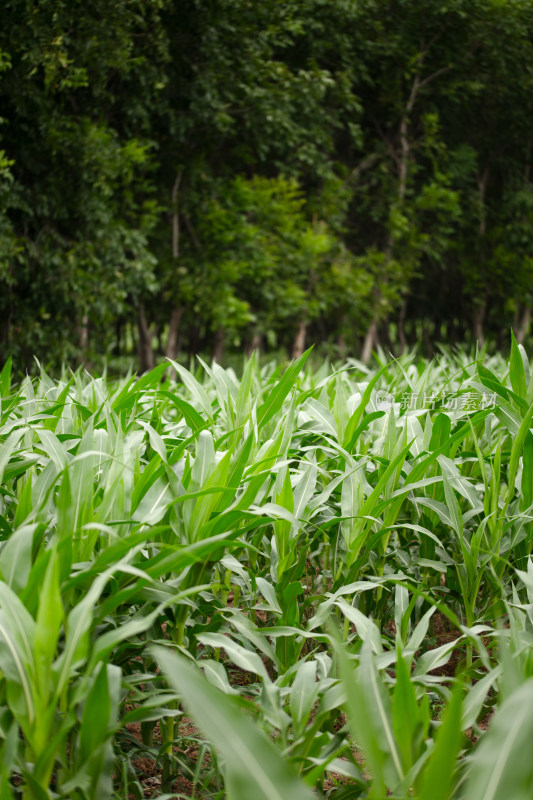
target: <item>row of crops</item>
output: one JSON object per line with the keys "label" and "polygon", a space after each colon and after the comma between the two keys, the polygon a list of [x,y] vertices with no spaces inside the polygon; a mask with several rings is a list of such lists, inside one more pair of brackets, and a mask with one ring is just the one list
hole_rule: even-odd
{"label": "row of crops", "polygon": [[45,374],[12,387],[9,363],[0,375],[0,797],[27,800],[179,797],[277,800],[413,797],[423,800],[527,800],[533,793],[533,565],[531,561],[533,489],[533,382],[526,353],[513,342],[509,364],[500,357],[477,359],[445,353],[430,363],[407,357],[368,371],[355,361],[337,369],[312,366],[308,353],[287,368],[249,360],[239,381],[233,371],[202,364],[195,375],[177,364],[117,382],[78,373],[54,381]]}

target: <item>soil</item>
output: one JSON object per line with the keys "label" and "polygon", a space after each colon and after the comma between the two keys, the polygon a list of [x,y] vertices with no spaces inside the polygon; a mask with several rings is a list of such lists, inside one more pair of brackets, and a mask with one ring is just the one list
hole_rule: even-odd
{"label": "soil", "polygon": [[[144,798],[156,798],[161,796],[161,775],[154,759],[139,755],[131,760],[144,793]],[[461,635],[460,631],[451,628],[450,622],[443,614],[435,613],[433,620],[432,646],[436,648],[450,642],[456,641]],[[196,793],[194,784],[183,775],[178,775],[172,786],[172,796],[177,800],[207,800]],[[448,663],[430,672],[430,674],[445,677],[453,677],[463,655],[463,648],[459,647],[452,651]],[[228,663],[228,676],[232,685],[244,687],[255,681],[256,676]],[[182,716],[179,721],[180,738],[184,741],[202,739],[201,735],[188,716]],[[493,712],[489,711],[476,727],[467,730],[465,734],[473,744],[478,740],[478,731],[488,729]],[[347,782],[340,774],[329,773],[324,783],[324,790],[328,791]],[[195,743],[184,749],[174,747],[174,753],[180,753],[195,761],[199,751]],[[142,742],[141,725],[137,723],[126,724],[126,731],[137,741]],[[354,750],[353,755],[365,775],[365,763],[362,754]],[[341,711],[334,730],[340,730],[346,723],[346,716]],[[159,724],[155,724],[154,733],[154,742],[160,741]],[[394,636],[394,623],[389,623],[388,630]],[[266,667],[270,671],[272,666],[267,659],[263,659]],[[137,796],[130,794],[128,800],[138,800]],[[206,767],[209,762],[209,755],[203,760]]]}

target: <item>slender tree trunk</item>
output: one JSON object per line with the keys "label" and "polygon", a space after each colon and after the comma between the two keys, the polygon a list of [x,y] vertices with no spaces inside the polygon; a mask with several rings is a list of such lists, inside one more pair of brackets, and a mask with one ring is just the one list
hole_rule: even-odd
{"label": "slender tree trunk", "polygon": [[454,315],[448,322],[448,335],[447,337],[449,342],[452,346],[456,344],[457,339],[457,335],[456,322]]}
{"label": "slender tree trunk", "polygon": [[184,309],[181,307],[176,307],[172,309],[169,324],[169,328],[165,353],[166,357],[175,360],[179,352],[180,346],[180,324]]}
{"label": "slender tree trunk", "polygon": [[217,363],[221,363],[223,355],[224,349],[225,336],[225,332],[224,327],[220,326],[215,333],[214,342],[213,352],[212,357]]}
{"label": "slender tree trunk", "polygon": [[250,358],[252,354],[255,350],[259,355],[262,351],[263,341],[262,335],[258,329],[255,329],[253,335],[246,348],[246,355]]}
{"label": "slender tree trunk", "polygon": [[[180,324],[183,313],[183,307],[176,306],[172,308],[169,323],[169,327],[165,351],[166,358],[175,360],[179,351],[180,345]],[[176,176],[171,195],[172,211],[172,257],[176,263],[179,258],[179,247],[180,225],[178,200],[179,192],[183,171],[179,170]],[[170,378],[174,377],[174,372],[170,367],[167,373]]]}
{"label": "slender tree trunk", "polygon": [[307,328],[307,324],[302,318],[298,325],[297,331],[293,343],[292,358],[295,359],[302,355],[305,349],[306,338]]}
{"label": "slender tree trunk", "polygon": [[486,302],[484,298],[482,304],[476,307],[473,314],[473,335],[479,346],[482,347],[484,343],[484,330],[483,326],[486,308]]}
{"label": "slender tree trunk", "polygon": [[78,328],[78,332],[79,346],[84,355],[88,347],[89,337],[89,330],[88,325],[89,321],[87,313],[82,316],[81,323]]}
{"label": "slender tree trunk", "polygon": [[10,312],[0,325],[0,342],[4,342],[9,343],[10,339],[10,334],[11,320],[12,316]]}
{"label": "slender tree trunk", "polygon": [[409,161],[410,157],[410,144],[408,136],[408,129],[411,115],[417,98],[417,94],[420,86],[420,76],[417,71],[414,78],[410,93],[400,125],[399,134],[401,152],[398,165],[398,176],[399,180],[398,191],[398,195],[400,202],[404,201],[406,192]]}
{"label": "slender tree trunk", "polygon": [[115,323],[115,344],[113,350],[114,355],[119,356],[121,355],[122,336],[123,322],[121,318],[118,318]]}
{"label": "slender tree trunk", "polygon": [[422,324],[422,336],[425,347],[426,355],[428,358],[432,358],[434,351],[429,329],[429,323],[424,320]]}
{"label": "slender tree trunk", "polygon": [[196,355],[199,351],[199,343],[200,333],[198,324],[196,323],[188,327],[187,331],[188,333],[187,340],[188,368],[190,369],[194,361]]}
{"label": "slender tree trunk", "polygon": [[377,318],[375,316],[370,324],[366,334],[361,355],[361,360],[363,364],[368,364],[373,350],[377,346],[378,342],[377,330],[378,328]]}
{"label": "slender tree trunk", "polygon": [[433,319],[434,328],[433,335],[433,341],[441,341],[442,329],[442,318],[441,314],[439,310]]}
{"label": "slender tree trunk", "polygon": [[407,346],[405,331],[405,320],[407,307],[407,303],[406,299],[404,299],[401,307],[398,322],[398,330],[399,352],[400,355],[403,354]]}
{"label": "slender tree trunk", "polygon": [[[410,120],[421,84],[419,70],[422,65],[424,54],[420,52],[418,61],[419,61],[410,92],[400,123],[398,134],[400,145],[400,153],[396,153],[391,144],[391,150],[397,166],[398,174],[397,199],[402,206],[406,195],[411,149],[409,138],[409,128]],[[361,356],[361,360],[365,365],[369,362],[372,351],[378,345],[378,324],[375,316],[366,333]],[[393,255],[394,245],[393,231],[389,229],[385,250],[386,264],[390,261]],[[374,299],[379,299],[381,292],[376,286],[374,293]]]}
{"label": "slender tree trunk", "polygon": [[477,176],[479,195],[479,219],[478,234],[481,241],[486,233],[486,213],[485,200],[488,177],[489,173],[487,167],[483,172]]}
{"label": "slender tree trunk", "polygon": [[390,326],[388,316],[378,328],[378,338],[386,348],[388,351],[392,352],[393,349],[393,345],[391,337]]}
{"label": "slender tree trunk", "polygon": [[166,349],[163,339],[163,330],[164,330],[162,326],[156,326],[154,333],[157,339],[157,354],[162,355],[165,353]]}
{"label": "slender tree trunk", "polygon": [[172,250],[173,258],[176,259],[179,257],[179,217],[178,196],[182,175],[182,171],[178,171],[173,187],[171,196],[173,213],[172,220]]}
{"label": "slender tree trunk", "polygon": [[141,372],[146,372],[154,368],[154,355],[152,345],[152,332],[149,327],[147,322],[145,309],[143,303],[141,303],[138,312],[138,331],[139,335],[138,350],[139,359]]}
{"label": "slender tree trunk", "polygon": [[[488,178],[489,173],[486,167],[483,172],[478,174],[477,178],[479,194],[479,223],[478,227],[479,249],[479,257],[480,273],[482,274],[483,270],[484,252],[484,243],[486,232],[486,210],[485,201]],[[483,326],[486,309],[486,297],[483,297],[480,304],[477,304],[474,310],[472,323],[474,339],[481,348],[484,343],[484,330]]]}
{"label": "slender tree trunk", "polygon": [[517,324],[515,332],[515,336],[518,344],[523,344],[524,341],[528,333],[531,319],[531,309],[529,305],[524,305]]}

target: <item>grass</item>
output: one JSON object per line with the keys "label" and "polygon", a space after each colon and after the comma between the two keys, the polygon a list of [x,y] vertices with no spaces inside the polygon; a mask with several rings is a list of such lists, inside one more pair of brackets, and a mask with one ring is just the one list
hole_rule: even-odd
{"label": "grass", "polygon": [[226,798],[418,798],[422,800],[529,798],[532,790],[533,616],[532,510],[533,500],[533,388],[527,356],[513,339],[509,363],[498,355],[475,361],[445,352],[431,363],[409,357],[369,370],[358,363],[311,366],[307,354],[286,369],[249,360],[240,381],[233,371],[203,364],[196,375],[175,364],[178,383],[163,380],[166,364],[143,376],[113,382],[76,372],[53,381],[45,374],[12,387],[9,362],[0,374],[0,797],[29,800],[166,797]]}

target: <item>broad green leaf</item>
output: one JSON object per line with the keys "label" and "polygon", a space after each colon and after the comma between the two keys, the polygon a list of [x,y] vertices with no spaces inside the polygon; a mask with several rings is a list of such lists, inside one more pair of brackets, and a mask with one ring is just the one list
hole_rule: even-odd
{"label": "broad green leaf", "polygon": [[190,392],[196,403],[202,410],[208,420],[212,420],[212,407],[207,394],[204,388],[192,374],[183,366],[171,359],[169,359],[172,366]]}
{"label": "broad green leaf", "polygon": [[277,384],[273,387],[266,399],[257,410],[257,422],[259,429],[266,425],[281,408],[284,400],[294,386],[298,376],[309,356],[312,348],[310,348],[288,367],[284,374]]}
{"label": "broad green leaf", "polygon": [[373,781],[370,797],[381,797],[386,795],[385,788],[394,788],[402,779],[404,773],[392,723],[391,701],[386,688],[383,684],[375,666],[369,640],[363,644],[359,666],[354,669],[341,645],[337,644],[336,648],[341,679],[346,693],[346,708],[348,716],[348,722],[356,741],[361,747],[367,759]]}
{"label": "broad green leaf", "polygon": [[28,662],[27,657],[16,634],[11,628],[5,610],[0,610],[0,668],[9,682],[13,683],[20,688],[24,699],[24,714],[31,726],[35,720],[35,710],[33,692],[31,682],[31,676],[28,671],[27,666]]}
{"label": "broad green leaf", "polygon": [[40,688],[41,697],[46,698],[50,690],[49,682],[52,663],[56,655],[56,649],[60,631],[63,621],[63,608],[60,591],[58,555],[55,549],[51,553],[43,584],[39,593],[39,603],[34,636],[34,649],[36,665],[36,675]]}
{"label": "broad green leaf", "polygon": [[449,800],[453,783],[457,757],[462,741],[461,721],[462,687],[459,683],[454,690],[446,708],[443,721],[438,731],[435,744],[427,766],[423,774],[420,800]]}
{"label": "broad green leaf", "polygon": [[416,697],[416,693],[407,663],[399,651],[396,660],[396,682],[394,690],[392,710],[393,714],[393,728],[403,768],[406,771],[410,769],[416,756],[415,748],[417,728],[419,724],[418,717],[418,705]]}
{"label": "broad green leaf", "polygon": [[9,539],[4,544],[0,553],[0,570],[3,580],[18,594],[27,584],[33,560],[33,541],[37,525],[31,524],[21,526],[13,531]]}
{"label": "broad green leaf", "polygon": [[527,382],[522,354],[516,341],[513,331],[511,329],[511,344],[510,365],[509,372],[511,384],[514,392],[522,398],[527,398]]}
{"label": "broad green leaf", "polygon": [[527,434],[530,433],[530,428],[532,423],[533,413],[533,403],[529,408],[523,419],[516,437],[514,440],[509,461],[508,476],[508,492],[506,500],[506,508],[514,494],[515,486],[514,486],[519,464],[519,460],[523,450]]}
{"label": "broad green leaf", "polygon": [[108,682],[108,669],[112,666],[102,663],[97,673],[85,703],[80,729],[80,754],[83,761],[88,760],[93,753],[104,743],[107,737],[111,711]]}
{"label": "broad green leaf", "polygon": [[522,497],[521,504],[521,509],[527,509],[533,504],[533,433],[528,429],[524,441],[524,446],[522,456],[522,467],[521,490]]}
{"label": "broad green leaf", "polygon": [[530,678],[513,692],[497,710],[488,730],[483,736],[474,753],[464,795],[466,800],[499,800],[505,798],[516,800],[525,800],[530,797],[533,784],[533,761],[530,756],[531,744],[533,737],[533,716],[531,712],[533,705],[533,678]]}
{"label": "broad green leaf", "polygon": [[9,394],[11,386],[12,360],[12,356],[9,356],[4,365],[0,374],[0,408],[1,406],[1,402],[3,398],[7,398]]}
{"label": "broad green leaf", "polygon": [[291,688],[290,701],[290,708],[296,737],[301,733],[308,719],[318,692],[318,685],[316,681],[317,671],[317,664],[314,660],[299,664],[296,674],[296,677]]}
{"label": "broad green leaf", "polygon": [[171,403],[175,405],[193,432],[205,428],[206,422],[196,409],[184,399],[178,395],[164,390],[160,390],[159,395],[168,399]]}
{"label": "broad green leaf", "polygon": [[230,698],[226,696],[210,685],[200,672],[183,657],[171,653],[165,648],[153,648],[152,652],[171,686],[182,696],[190,714],[225,760],[226,790],[228,800],[241,800],[252,797],[257,800],[312,800],[313,794],[309,788],[299,780],[279,751]]}
{"label": "broad green leaf", "polygon": [[2,442],[2,446],[0,452],[0,485],[5,478],[6,468],[13,454],[20,443],[23,435],[22,431],[16,430],[9,434],[6,440]]}
{"label": "broad green leaf", "polygon": [[217,633],[204,633],[198,635],[198,639],[202,644],[207,645],[215,649],[222,648],[225,650],[228,656],[237,666],[246,671],[252,672],[262,677],[265,681],[269,681],[269,676],[261,658],[254,652],[249,650],[233,641],[232,639],[225,635]]}

